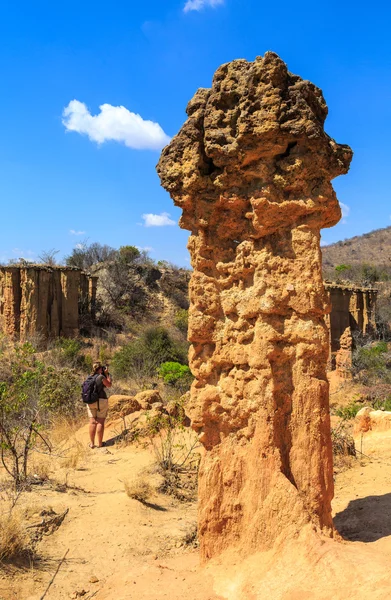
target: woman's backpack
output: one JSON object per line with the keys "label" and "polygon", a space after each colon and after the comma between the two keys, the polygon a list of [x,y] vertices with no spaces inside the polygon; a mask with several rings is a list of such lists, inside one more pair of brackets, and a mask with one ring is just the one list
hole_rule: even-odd
{"label": "woman's backpack", "polygon": [[97,383],[97,379],[98,375],[90,375],[84,382],[81,387],[82,389],[82,400],[84,403],[91,404],[97,402],[99,399],[99,393]]}

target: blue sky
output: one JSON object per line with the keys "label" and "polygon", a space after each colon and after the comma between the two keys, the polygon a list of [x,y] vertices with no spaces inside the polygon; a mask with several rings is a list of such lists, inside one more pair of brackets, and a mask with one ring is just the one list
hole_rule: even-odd
{"label": "blue sky", "polygon": [[152,0],[143,3],[119,0],[110,2],[70,0],[63,4],[46,1],[2,0],[0,7],[0,191],[2,218],[0,258],[37,258],[42,250],[57,248],[62,256],[71,252],[74,245],[86,239],[118,247],[127,243],[151,249],[151,257],[188,266],[187,233],[176,225],[180,212],[161,188],[154,168],[160,154],[157,148],[178,131],[185,119],[185,106],[198,87],[209,87],[214,72],[220,64],[239,57],[251,60],[269,50],[275,50],[287,63],[291,71],[321,86],[330,109],[325,129],[340,143],[348,143],[355,153],[350,173],[334,181],[340,201],[346,206],[344,220],[334,228],[323,232],[324,244],[390,225],[391,53],[389,42],[390,3],[330,0],[326,3],[249,0]]}

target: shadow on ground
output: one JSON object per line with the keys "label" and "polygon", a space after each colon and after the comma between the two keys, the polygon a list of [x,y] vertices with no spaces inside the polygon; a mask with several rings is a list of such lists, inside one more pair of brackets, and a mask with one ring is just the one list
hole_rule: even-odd
{"label": "shadow on ground", "polygon": [[346,539],[352,541],[372,542],[391,535],[391,493],[378,496],[370,496],[354,500],[349,503],[346,509],[336,514],[334,518],[334,524],[339,533]]}

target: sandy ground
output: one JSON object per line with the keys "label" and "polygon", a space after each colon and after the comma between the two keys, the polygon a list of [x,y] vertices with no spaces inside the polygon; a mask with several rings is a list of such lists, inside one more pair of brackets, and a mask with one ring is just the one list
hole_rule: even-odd
{"label": "sandy ground", "polygon": [[[58,513],[68,508],[69,512],[57,532],[43,539],[38,548],[42,560],[34,566],[25,570],[12,568],[0,572],[0,600],[50,600],[77,597],[100,600],[183,600],[215,600],[226,598],[230,600],[337,600],[369,598],[382,600],[391,597],[391,581],[387,569],[391,559],[391,432],[369,432],[362,441],[362,450],[365,456],[355,461],[352,467],[336,474],[335,498],[333,504],[336,526],[348,543],[316,542],[310,532],[300,532],[296,540],[286,543],[280,551],[259,554],[244,564],[232,563],[232,568],[218,561],[203,570],[199,565],[198,551],[187,543],[196,523],[196,503],[181,503],[168,496],[156,493],[147,507],[129,498],[124,491],[124,481],[150,470],[155,458],[150,451],[133,445],[122,448],[116,446],[88,451],[78,469],[68,470],[67,481],[69,486],[66,492],[40,487],[25,495],[22,501],[29,506],[30,522],[40,521],[39,512],[43,509],[52,509]],[[64,481],[66,471],[59,469],[53,474],[60,481]],[[87,443],[87,429],[78,431],[78,438]],[[150,482],[159,475],[149,474]],[[355,442],[361,449],[361,438]]]}

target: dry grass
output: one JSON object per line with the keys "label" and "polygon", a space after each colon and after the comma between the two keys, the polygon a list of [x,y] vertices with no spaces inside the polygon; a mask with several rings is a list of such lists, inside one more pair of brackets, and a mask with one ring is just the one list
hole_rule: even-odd
{"label": "dry grass", "polygon": [[0,515],[0,563],[15,561],[27,558],[31,553],[31,545],[29,536],[27,534],[23,519],[22,513],[14,509],[12,510],[5,510]]}
{"label": "dry grass", "polygon": [[74,437],[74,435],[78,429],[87,423],[87,413],[81,415],[79,419],[75,420],[70,420],[63,416],[56,417],[56,420],[52,424],[50,431],[50,439],[52,443],[55,448],[63,445],[63,444],[68,442],[70,438]]}
{"label": "dry grass", "polygon": [[336,427],[331,429],[331,436],[332,440],[334,469],[337,471],[343,471],[352,467],[357,458],[354,440],[351,434],[349,427],[343,421]]}
{"label": "dry grass", "polygon": [[149,482],[141,476],[131,481],[125,481],[124,485],[126,493],[130,498],[138,501],[144,504],[148,502],[153,494],[153,489]]}
{"label": "dry grass", "polygon": [[66,457],[62,459],[62,466],[71,469],[75,469],[79,467],[86,459],[88,453],[88,449],[79,441],[73,438],[72,445],[67,452]]}
{"label": "dry grass", "polygon": [[52,464],[51,466],[52,459],[49,454],[49,456],[35,457],[33,462],[32,462],[29,470],[33,478],[40,481],[46,481],[50,479],[50,475],[52,470]]}

